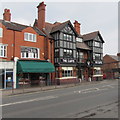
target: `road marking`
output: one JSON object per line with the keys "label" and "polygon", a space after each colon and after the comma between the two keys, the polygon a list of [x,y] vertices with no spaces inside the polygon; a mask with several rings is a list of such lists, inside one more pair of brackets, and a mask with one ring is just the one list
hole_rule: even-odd
{"label": "road marking", "polygon": [[57,98],[59,96],[45,96],[47,97],[42,97],[34,99],[23,101],[16,102],[12,103],[4,104],[0,105],[2,107],[12,105],[18,104],[31,102],[35,101],[46,100]]}

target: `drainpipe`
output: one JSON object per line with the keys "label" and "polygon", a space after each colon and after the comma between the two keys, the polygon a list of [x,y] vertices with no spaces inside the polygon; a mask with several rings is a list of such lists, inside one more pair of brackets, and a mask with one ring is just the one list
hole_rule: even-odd
{"label": "drainpipe", "polygon": [[17,76],[16,78],[17,70],[17,62],[19,58],[18,57],[14,57],[14,61],[13,72],[13,88],[16,89],[16,85],[17,87],[16,82]]}

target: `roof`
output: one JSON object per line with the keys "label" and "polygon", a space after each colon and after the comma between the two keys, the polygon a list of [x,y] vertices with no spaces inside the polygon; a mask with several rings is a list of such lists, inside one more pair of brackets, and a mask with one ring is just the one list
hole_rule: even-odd
{"label": "roof", "polygon": [[55,25],[56,24],[52,24],[47,22],[45,24],[45,31],[44,31],[46,35],[50,38],[54,38],[50,35],[52,29]]}
{"label": "roof", "polygon": [[119,57],[115,55],[109,55],[110,57],[117,61],[119,61]]}
{"label": "roof", "polygon": [[87,46],[89,45],[87,45],[83,42],[77,42],[77,48],[78,48],[86,50],[92,50]]}
{"label": "roof", "polygon": [[68,21],[65,22],[60,24],[58,24],[52,28],[51,33],[53,33],[57,31],[61,30],[70,22]]}
{"label": "roof", "polygon": [[78,34],[73,26],[70,21],[69,19],[68,21],[58,24],[52,28],[51,33],[55,33],[54,32],[62,30],[68,23],[72,28],[76,35],[77,37],[78,35]]}
{"label": "roof", "polygon": [[104,41],[99,31],[94,31],[96,32],[90,32],[92,33],[85,34],[82,36],[84,41],[92,40],[93,39],[97,36],[99,35],[103,43],[104,43]]}
{"label": "roof", "polygon": [[16,31],[21,31],[27,28],[27,27],[31,27],[32,28],[40,35],[45,36],[45,34],[41,31],[35,27],[33,27],[25,25],[20,24],[13,22],[2,20],[0,18],[0,23],[1,23],[8,29]]}
{"label": "roof", "polygon": [[50,38],[54,38],[50,35],[53,33],[57,31],[59,31],[63,29],[67,24],[71,24],[70,25],[73,29],[76,35],[78,36],[78,35],[74,28],[69,20],[67,21],[62,23],[58,22],[52,23],[54,24],[46,22],[45,25],[45,31],[46,35]]}

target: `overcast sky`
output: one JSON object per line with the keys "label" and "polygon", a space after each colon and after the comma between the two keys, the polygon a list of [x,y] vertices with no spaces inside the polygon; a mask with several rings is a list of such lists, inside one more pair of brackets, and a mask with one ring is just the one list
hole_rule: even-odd
{"label": "overcast sky", "polygon": [[[75,19],[81,23],[81,34],[84,34],[92,32],[97,31],[99,30],[105,42],[104,47],[104,55],[107,54],[116,55],[118,51],[118,3],[116,2],[45,2],[47,6],[46,7],[46,21],[49,22],[53,23],[57,21],[59,22],[63,22],[69,20],[73,23]],[[1,6],[0,15],[0,19],[2,19],[3,18],[2,13],[3,15],[4,8],[9,8],[11,11],[12,19],[11,21],[17,22],[22,24],[31,25],[29,24],[33,25],[34,19],[37,18],[37,8],[36,8],[39,3],[40,2],[2,2]]]}

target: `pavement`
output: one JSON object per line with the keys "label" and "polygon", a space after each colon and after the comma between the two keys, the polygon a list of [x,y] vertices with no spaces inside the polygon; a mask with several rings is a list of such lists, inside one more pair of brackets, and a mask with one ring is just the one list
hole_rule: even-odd
{"label": "pavement", "polygon": [[7,95],[2,98],[2,106],[1,104],[2,110],[2,117],[5,118],[118,118],[118,80],[105,80],[103,81],[87,83],[81,83],[81,85],[72,86],[64,87],[66,86],[59,88],[61,89],[54,89],[35,92],[21,94],[11,95]]}
{"label": "pavement", "polygon": [[29,93],[36,92],[51,90],[64,88],[77,86],[80,85],[92,84],[96,84],[102,81],[90,81],[92,82],[87,81],[83,81],[80,83],[70,84],[60,85],[56,85],[46,86],[32,87],[26,88],[12,89],[1,89],[2,93],[2,97],[7,96],[19,94]]}

